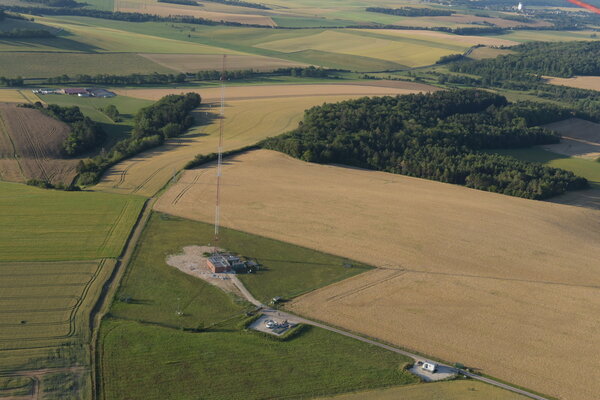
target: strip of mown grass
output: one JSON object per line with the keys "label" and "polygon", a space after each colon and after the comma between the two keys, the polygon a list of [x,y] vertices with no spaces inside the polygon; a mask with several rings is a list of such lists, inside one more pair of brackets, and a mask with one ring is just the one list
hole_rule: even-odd
{"label": "strip of mown grass", "polygon": [[137,196],[127,196],[89,192],[68,192],[40,189],[24,185],[0,182],[0,261],[32,261],[83,260],[116,257],[120,254],[130,230],[138,216],[145,199]]}

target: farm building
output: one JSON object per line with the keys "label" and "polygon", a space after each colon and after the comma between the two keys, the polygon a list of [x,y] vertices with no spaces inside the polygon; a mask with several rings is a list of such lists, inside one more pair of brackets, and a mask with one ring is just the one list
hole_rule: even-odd
{"label": "farm building", "polygon": [[87,89],[83,88],[67,88],[63,89],[65,94],[70,95],[76,95],[80,96],[89,95],[89,93]]}
{"label": "farm building", "polygon": [[216,254],[208,258],[207,263],[210,270],[214,273],[218,273],[229,272],[231,269],[231,267],[225,256]]}
{"label": "farm building", "polygon": [[214,254],[207,259],[207,265],[213,273],[222,273],[226,272],[245,273],[254,272],[258,269],[258,265],[256,262],[243,260],[239,257],[228,253],[223,253],[221,254]]}

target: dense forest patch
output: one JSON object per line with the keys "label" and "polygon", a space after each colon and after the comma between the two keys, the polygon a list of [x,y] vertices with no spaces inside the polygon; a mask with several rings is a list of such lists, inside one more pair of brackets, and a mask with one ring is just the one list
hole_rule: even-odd
{"label": "dense forest patch", "polygon": [[195,93],[188,93],[184,95],[167,95],[152,105],[141,109],[135,116],[133,129],[130,136],[118,142],[105,154],[100,154],[93,158],[84,161],[78,166],[79,178],[79,183],[85,185],[96,183],[106,169],[120,161],[144,150],[162,145],[165,139],[181,135],[195,122],[190,112],[201,104],[201,97]]}
{"label": "dense forest patch", "polygon": [[488,92],[473,90],[456,90],[394,97],[366,98],[319,106],[308,110],[298,128],[291,132],[262,142],[262,147],[280,151],[307,161],[322,163],[338,163],[435,180],[515,196],[534,199],[545,199],[562,193],[587,187],[587,181],[567,171],[482,152],[486,149],[515,148],[560,142],[560,136],[536,125],[553,122],[571,116],[571,111],[553,105],[525,102],[510,104],[504,97]]}
{"label": "dense forest patch", "polygon": [[531,42],[509,48],[517,54],[503,55],[493,59],[488,59],[458,63],[452,66],[452,71],[486,76],[493,76],[497,79],[513,79],[517,77],[536,78],[540,79],[542,75],[547,75],[563,77],[571,77],[575,75],[600,75],[600,41],[585,41],[581,42],[560,42],[556,43],[542,42]]}

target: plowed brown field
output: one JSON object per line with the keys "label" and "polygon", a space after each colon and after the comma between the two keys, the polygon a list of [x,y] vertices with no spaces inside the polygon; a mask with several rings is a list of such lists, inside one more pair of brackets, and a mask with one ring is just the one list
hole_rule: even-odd
{"label": "plowed brown field", "polygon": [[571,78],[565,78],[547,77],[547,83],[558,85],[591,90],[600,90],[600,76],[579,76]]}
{"label": "plowed brown field", "polygon": [[[305,163],[275,152],[260,150],[226,159],[223,174],[221,221],[225,226],[312,248],[383,267],[300,297],[291,303],[291,309],[302,314],[454,362],[462,362],[499,378],[564,399],[593,400],[600,391],[600,319],[600,211],[516,198],[435,182],[380,172]],[[186,172],[156,203],[155,210],[209,222],[213,219],[215,180],[214,165]]]}
{"label": "plowed brown field", "polygon": [[0,165],[0,175],[4,180],[21,181],[28,179],[39,179],[55,183],[68,183],[75,177],[78,159],[65,159],[61,158],[62,143],[71,130],[66,124],[44,115],[37,110],[18,107],[16,105],[2,104],[0,108],[0,157],[5,159]]}

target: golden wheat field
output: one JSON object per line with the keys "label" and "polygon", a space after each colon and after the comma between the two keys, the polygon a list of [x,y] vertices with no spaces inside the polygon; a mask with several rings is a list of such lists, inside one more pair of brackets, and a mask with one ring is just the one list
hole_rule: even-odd
{"label": "golden wheat field", "polygon": [[[430,86],[410,86],[414,89],[353,85],[281,85],[279,86],[251,86],[226,88],[226,92],[228,100],[225,112],[225,150],[231,150],[254,144],[264,138],[277,135],[296,127],[302,116],[305,109],[327,102],[335,102],[367,95],[402,94],[423,91]],[[137,155],[110,168],[96,187],[97,190],[121,193],[133,193],[146,196],[152,196],[159,190],[189,161],[196,155],[215,152],[217,148],[218,120],[214,120],[193,128],[189,133],[181,137],[168,140],[163,146]],[[171,89],[155,89],[153,90],[130,90],[126,91],[129,96],[153,99],[178,91]],[[199,91],[205,104],[216,102],[221,93],[218,87]],[[195,115],[199,121],[215,115],[216,107],[210,108],[205,107]],[[229,101],[231,97],[246,99]]]}
{"label": "golden wheat field", "polygon": [[551,84],[565,86],[576,88],[592,90],[600,90],[600,76],[578,76],[570,78],[546,77],[546,81]]}
{"label": "golden wheat field", "polygon": [[[290,306],[293,311],[453,362],[460,362],[511,382],[566,399],[591,400],[600,390],[600,368],[597,350],[600,346],[600,323],[596,317],[600,311],[600,265],[600,211],[522,199],[399,175],[349,168],[306,163],[276,152],[259,150],[226,159],[223,174],[221,221],[225,226],[324,251],[377,266],[381,268],[311,293],[293,301]],[[215,180],[214,165],[185,172],[156,203],[155,210],[207,222],[212,220]],[[589,365],[586,375],[580,372],[581,365]]]}
{"label": "golden wheat field", "polygon": [[[251,85],[226,87],[225,94],[227,101],[255,99],[313,97],[344,96],[397,95],[438,90],[440,89],[429,85],[410,82],[394,81],[377,81],[373,83],[339,84],[307,84],[285,85]],[[221,101],[221,87],[212,87],[203,89],[172,88],[156,89],[116,89],[115,92],[122,95],[150,100],[157,100],[169,94],[177,94],[195,91],[201,95],[203,104]]]}

